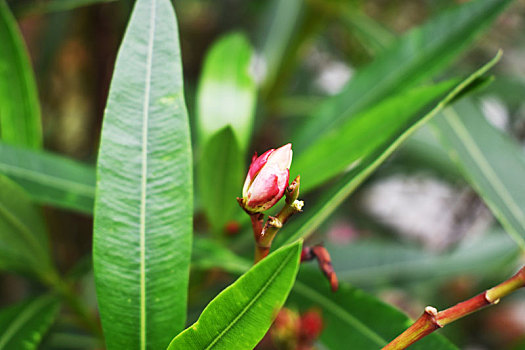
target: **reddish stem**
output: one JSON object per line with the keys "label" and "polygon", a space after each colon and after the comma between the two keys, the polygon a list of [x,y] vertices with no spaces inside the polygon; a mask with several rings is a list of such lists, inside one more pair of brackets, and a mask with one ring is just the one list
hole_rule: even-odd
{"label": "reddish stem", "polygon": [[258,214],[251,213],[253,231],[256,244],[254,262],[255,264],[268,255],[274,238],[278,231],[289,218],[291,216],[296,213],[301,211],[303,202],[297,200],[299,194],[300,178],[298,175],[291,184],[287,188],[285,192],[286,197],[284,206],[276,217],[269,216],[264,226],[262,226],[263,218],[262,214],[258,217],[253,217]]}
{"label": "reddish stem", "polygon": [[498,303],[501,298],[520,288],[525,286],[525,267],[522,267],[514,276],[494,287],[463,302],[457,304],[449,308],[439,312],[432,307],[427,307],[421,317],[411,326],[386,346],[382,350],[393,350],[404,349],[420,339],[433,332],[433,331],[469,314],[479,310],[487,306]]}
{"label": "reddish stem", "polygon": [[384,350],[405,349],[405,348],[424,337],[441,327],[436,323],[437,309],[430,307],[426,307],[422,315],[418,318],[414,324],[413,324],[399,336],[382,349]]}
{"label": "reddish stem", "polygon": [[321,245],[310,247],[303,247],[301,254],[301,262],[305,261],[309,261],[317,259],[319,267],[329,281],[333,292],[336,292],[338,288],[338,280],[334,270],[331,262],[331,258],[329,252]]}
{"label": "reddish stem", "polygon": [[259,241],[262,232],[263,226],[263,214],[259,213],[253,213],[255,214],[250,214],[250,217],[252,225],[254,236],[255,241]]}

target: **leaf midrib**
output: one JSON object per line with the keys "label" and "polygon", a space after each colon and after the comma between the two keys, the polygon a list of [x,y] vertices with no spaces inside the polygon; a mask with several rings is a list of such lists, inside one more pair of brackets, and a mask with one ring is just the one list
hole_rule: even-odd
{"label": "leaf midrib", "polygon": [[206,350],[210,349],[239,321],[250,308],[262,295],[269,287],[285,267],[290,259],[291,259],[295,252],[293,249],[283,260],[281,265],[278,266],[278,267],[258,292],[247,305],[243,307],[241,311],[229,324],[205,349]]}
{"label": "leaf midrib", "polygon": [[140,349],[145,350],[146,348],[146,263],[145,259],[146,241],[146,202],[148,162],[148,131],[149,115],[150,93],[152,68],[153,52],[155,34],[156,0],[152,0],[151,7],[149,37],[147,57],[144,98],[142,128],[142,149],[141,160],[142,164],[141,175],[141,192],[140,215]]}

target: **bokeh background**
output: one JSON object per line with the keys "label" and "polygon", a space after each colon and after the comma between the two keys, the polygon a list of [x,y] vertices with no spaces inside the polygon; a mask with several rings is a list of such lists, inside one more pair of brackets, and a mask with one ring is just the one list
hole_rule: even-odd
{"label": "bokeh background", "polygon": [[[345,279],[395,305],[415,318],[428,303],[441,308],[465,299],[507,277],[523,261],[515,245],[501,237],[501,230],[484,203],[467,183],[429,129],[423,128],[407,141],[318,231],[312,242],[323,241],[332,251],[335,267]],[[253,73],[256,77],[271,76],[259,88],[255,136],[249,150],[259,152],[285,143],[295,124],[307,115],[323,98],[337,93],[359,68],[372,61],[380,47],[447,8],[464,1],[308,0],[178,0],[174,2],[179,22],[187,105],[192,119],[195,114],[195,93],[205,54],[215,40],[232,31],[244,31],[258,52],[269,52],[273,62],[265,62],[260,54],[253,62]],[[110,1],[8,0],[25,39],[36,76],[42,109],[45,149],[88,163],[95,164],[103,114],[115,59],[133,3],[129,0]],[[500,47],[504,52],[502,60],[493,70],[496,81],[476,95],[489,122],[525,148],[525,0],[514,2],[465,54],[452,65],[446,75],[465,76],[490,59]],[[517,293],[500,305],[473,315],[444,329],[443,333],[462,349],[518,349],[525,336],[525,294]],[[50,229],[53,252],[62,271],[68,271],[82,261],[89,267],[92,232],[92,217],[46,206],[45,213]],[[18,276],[2,273],[0,277],[0,307],[21,300],[41,287]],[[217,282],[205,298],[209,298],[231,279],[218,270],[193,279],[193,291],[200,291],[204,280]],[[86,300],[95,305],[92,277],[88,272],[82,288]],[[197,230],[207,225],[205,217],[197,210],[195,222]],[[477,265],[465,269],[466,256],[478,255]],[[398,256],[398,265],[389,263],[388,256]],[[90,342],[77,342],[78,348],[90,348]],[[195,317],[202,305],[194,305]],[[237,247],[243,247],[242,240],[237,239]],[[342,3],[346,11],[337,10]],[[369,39],[372,32],[376,41]]]}

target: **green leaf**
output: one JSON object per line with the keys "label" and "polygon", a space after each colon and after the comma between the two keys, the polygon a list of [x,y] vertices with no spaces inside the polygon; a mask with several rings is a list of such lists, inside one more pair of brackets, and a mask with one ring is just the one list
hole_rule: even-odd
{"label": "green leaf", "polygon": [[208,147],[206,142],[224,128],[230,125],[238,143],[243,155],[249,144],[253,127],[257,88],[253,77],[250,71],[250,66],[253,54],[253,50],[245,36],[241,33],[234,33],[221,38],[210,50],[206,57],[197,95],[198,116],[197,121],[200,143],[204,148]]}
{"label": "green leaf", "polygon": [[0,53],[0,127],[1,137],[5,142],[30,148],[40,148],[42,144],[42,130],[40,116],[40,110],[36,85],[28,55],[21,35],[18,29],[17,24],[8,7],[5,0],[0,0],[0,42],[2,46]]}
{"label": "green leaf", "polygon": [[259,29],[260,35],[260,40],[259,48],[264,58],[264,65],[265,69],[264,84],[266,89],[271,88],[278,76],[281,67],[286,60],[287,52],[293,44],[293,40],[297,38],[298,28],[303,21],[304,13],[304,2],[301,0],[274,0],[266,2],[268,9],[264,16]]}
{"label": "green leaf", "polygon": [[508,267],[519,256],[519,250],[511,239],[501,233],[484,236],[472,242],[466,242],[451,252],[438,254],[424,251],[419,247],[408,246],[404,244],[380,241],[358,241],[345,245],[325,244],[330,253],[335,270],[339,279],[361,286],[376,286],[396,282],[427,282],[431,280],[440,280],[464,274],[481,276],[486,278],[490,273],[500,274],[502,268]]}
{"label": "green leaf", "polygon": [[97,169],[97,189],[95,202],[94,243],[94,268],[98,301],[106,342],[108,349],[164,349],[174,335],[182,329],[185,324],[192,227],[192,166],[189,130],[184,97],[177,24],[173,8],[169,0],[137,0],[118,55],[104,120]]}
{"label": "green leaf", "polygon": [[277,312],[281,307],[286,299],[293,285],[297,273],[302,246],[302,242],[298,242],[290,246],[284,247],[273,253],[253,267],[236,281],[222,292],[205,308],[197,322],[175,337],[168,348],[169,350],[182,349],[188,350],[193,349],[253,349],[269,328]]}
{"label": "green leaf", "polygon": [[47,152],[31,150],[5,144],[0,142],[0,173],[6,175],[26,190],[35,201],[41,203],[82,212],[88,214],[92,214],[95,189],[95,167]]}
{"label": "green leaf", "polygon": [[222,233],[227,222],[233,220],[238,213],[240,208],[235,198],[241,195],[240,190],[242,183],[244,174],[243,157],[240,151],[237,140],[232,130],[231,126],[227,126],[209,139],[203,152],[198,167],[200,196],[203,206],[214,232],[218,233]]}
{"label": "green leaf", "polygon": [[[459,84],[442,100],[430,111],[423,116],[420,116],[410,124],[401,126],[396,133],[372,150],[365,148],[362,156],[355,158],[360,162],[353,164],[353,168],[349,171],[322,196],[311,209],[305,208],[306,213],[290,223],[284,229],[286,233],[279,235],[279,237],[288,237],[287,243],[309,235],[318,228],[321,223],[372,173],[401,143],[421,125],[444,108],[449,103],[473,84],[498,62],[501,56],[501,51],[494,58]],[[385,117],[395,120],[400,116],[395,113]],[[353,148],[349,139],[345,147]],[[382,124],[376,124],[377,130],[382,130]],[[320,173],[328,170],[319,168]],[[301,179],[305,177],[301,172]],[[348,124],[352,123],[351,119]]]}
{"label": "green leaf", "polygon": [[329,99],[316,110],[293,142],[296,151],[302,151],[314,140],[327,131],[335,129],[346,119],[376,104],[387,96],[410,87],[427,79],[444,68],[474,40],[481,31],[489,26],[503,9],[509,4],[512,0],[475,0],[456,7],[432,19],[421,27],[410,31],[396,42],[371,64],[358,72],[346,86],[341,93]]}
{"label": "green leaf", "polygon": [[313,142],[308,150],[299,154],[292,164],[291,174],[301,174],[301,190],[307,192],[339,174],[357,168],[380,149],[384,149],[391,145],[404,134],[424,119],[425,113],[456,86],[456,81],[446,81],[439,84],[421,87],[400,94],[386,100],[375,107],[367,110],[348,120],[338,128],[330,131]]}
{"label": "green leaf", "polygon": [[[411,325],[412,321],[400,311],[357,289],[341,284],[339,290],[335,293],[331,292],[327,284],[318,282],[324,277],[319,272],[308,269],[302,269],[291,293],[287,305],[300,307],[306,309],[313,307],[321,308],[324,326],[320,340],[327,348],[335,350],[342,349],[348,349],[350,343],[353,348],[363,350],[376,350],[381,348]],[[410,349],[452,350],[457,348],[444,338],[436,334],[432,334],[412,345]]]}
{"label": "green leaf", "polygon": [[525,250],[525,188],[522,183],[525,176],[525,156],[519,145],[490,125],[479,108],[472,101],[461,101],[453,106],[444,110],[441,116],[435,119],[434,124],[439,136],[448,150],[451,157],[459,166],[467,179],[486,203],[505,229],[520,246]]}
{"label": "green leaf", "polygon": [[250,71],[253,51],[247,39],[240,33],[234,33],[226,36],[213,45],[206,57],[197,95],[198,112],[197,125],[200,144],[202,148],[201,155],[198,163],[199,189],[201,202],[214,232],[221,233],[225,224],[233,219],[238,210],[238,205],[235,200],[238,195],[244,173],[244,157],[251,138],[253,126],[257,88]]}
{"label": "green leaf", "polygon": [[22,302],[4,309],[0,310],[0,329],[2,329],[2,333],[0,333],[0,350],[19,349],[29,350],[36,349],[41,342],[42,338],[54,322],[58,312],[60,304],[55,296],[47,295]]}
{"label": "green leaf", "polygon": [[54,269],[51,262],[48,239],[46,233],[46,229],[40,212],[33,204],[31,200],[24,190],[3,175],[0,175],[0,243],[0,269],[14,271],[39,277],[44,280],[50,277],[54,273]]}

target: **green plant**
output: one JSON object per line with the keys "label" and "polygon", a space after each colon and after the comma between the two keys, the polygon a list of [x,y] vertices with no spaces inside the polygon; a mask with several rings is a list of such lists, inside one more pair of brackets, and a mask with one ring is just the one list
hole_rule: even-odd
{"label": "green plant", "polygon": [[[436,279],[471,273],[499,280],[516,266],[525,241],[525,194],[521,179],[525,171],[524,153],[509,136],[498,132],[486,121],[475,99],[494,79],[487,75],[502,58],[502,50],[463,78],[450,78],[452,63],[512,1],[477,0],[453,7],[398,38],[348,2],[276,0],[267,9],[271,24],[258,54],[243,30],[229,33],[216,40],[208,51],[196,89],[184,81],[177,17],[170,0],[136,0],[117,56],[104,115],[96,166],[42,150],[43,138],[40,105],[30,61],[11,10],[18,14],[63,11],[98,1],[78,1],[17,4],[0,1],[0,237],[0,268],[39,283],[32,298],[0,310],[0,349],[58,349],[75,345],[84,348],[133,349],[191,349],[314,348],[318,342],[329,349],[405,349],[456,349],[452,342],[432,332],[525,286],[523,269],[506,281],[473,298],[440,312],[429,306],[414,324],[407,315],[377,298],[375,284],[409,286],[417,281],[432,289]],[[331,217],[339,216],[349,196],[364,185],[395,151],[404,167],[403,152],[411,154],[416,131],[428,122],[445,146],[433,145],[425,159],[448,152],[461,171],[446,174],[459,182],[463,175],[495,215],[514,243],[501,233],[486,237],[473,249],[461,247],[451,253],[434,254],[377,236],[375,241],[358,241],[346,246],[319,242],[315,235]],[[297,62],[303,46],[333,20],[345,27],[370,60],[333,96],[294,96],[288,90],[292,76],[304,74]],[[92,259],[64,273],[53,255],[56,239],[51,238],[40,204],[94,216]],[[271,130],[274,139],[286,145],[253,158],[248,170],[245,163],[263,129]],[[86,303],[84,279],[94,280],[98,309]],[[276,119],[279,114],[309,115],[303,118]],[[211,278],[216,270],[226,272],[227,280]],[[318,270],[306,265],[309,260],[318,260]]]}

